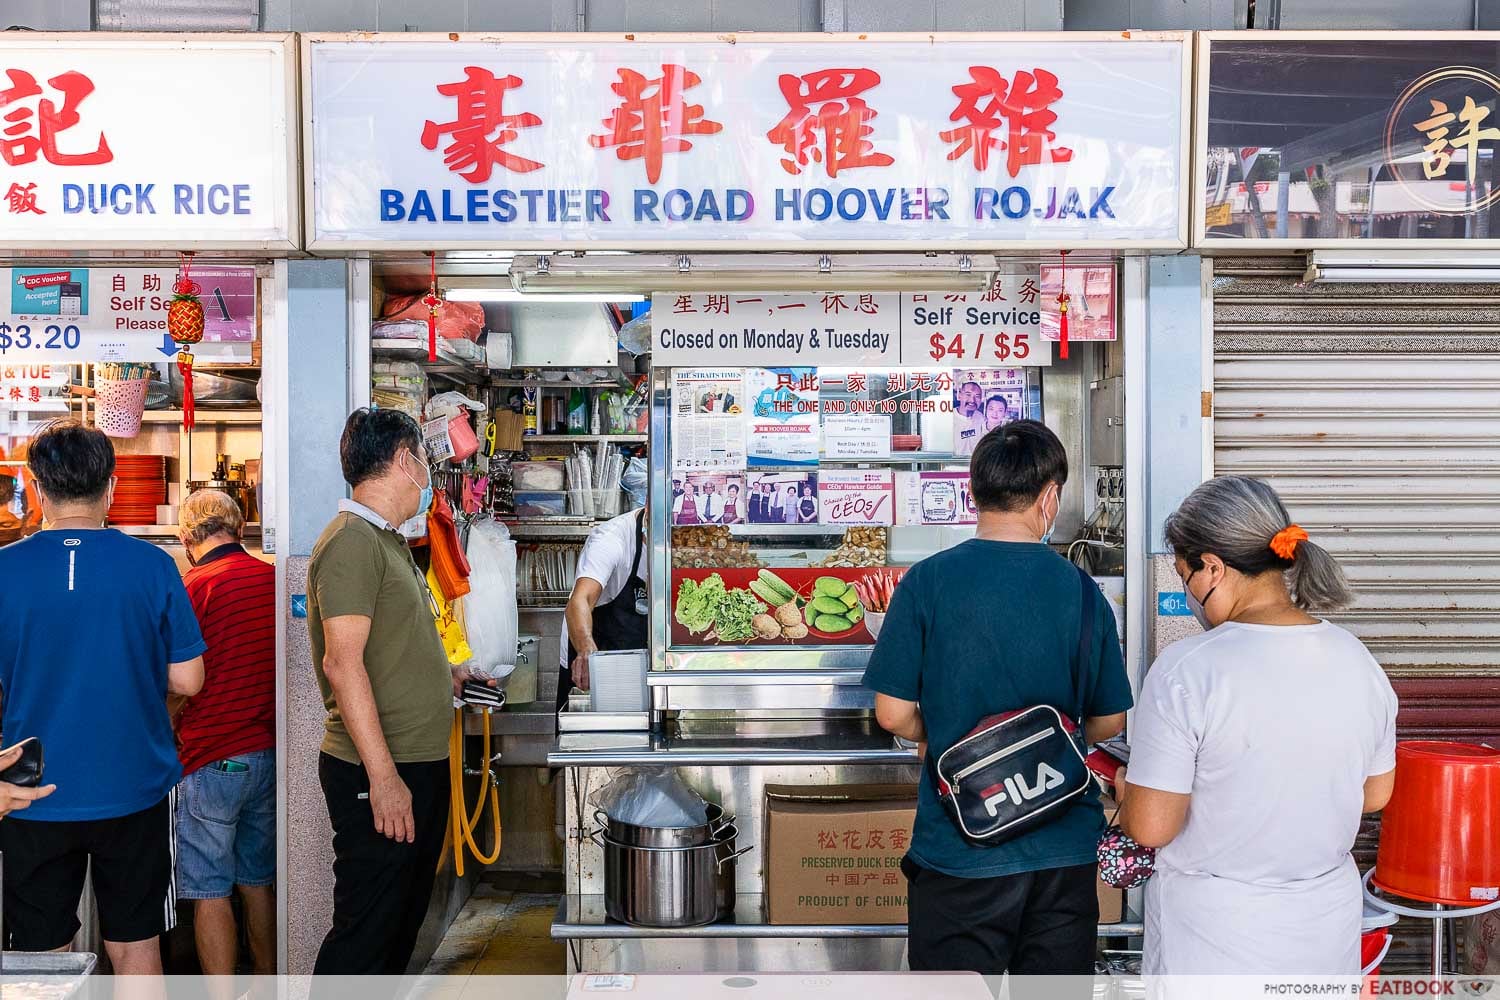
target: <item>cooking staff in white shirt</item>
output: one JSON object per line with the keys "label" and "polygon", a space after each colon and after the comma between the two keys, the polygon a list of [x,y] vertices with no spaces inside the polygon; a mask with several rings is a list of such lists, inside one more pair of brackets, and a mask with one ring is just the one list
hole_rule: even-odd
{"label": "cooking staff in white shirt", "polygon": [[602,522],[591,531],[580,553],[576,580],[566,608],[561,644],[558,709],[565,705],[572,686],[589,690],[589,656],[596,651],[648,648],[648,578],[649,552],[645,548],[646,522],[645,507]]}
{"label": "cooking staff in white shirt", "polygon": [[1336,561],[1294,524],[1273,488],[1261,480],[1227,476],[1204,483],[1167,519],[1165,531],[1191,609],[1207,631],[1169,646],[1148,672],[1131,729],[1131,761],[1116,780],[1123,829],[1141,844],[1161,849],[1145,892],[1145,975],[1356,975],[1360,973],[1361,883],[1351,852],[1363,815],[1383,809],[1394,790],[1396,695],[1381,668],[1353,634],[1307,613],[1342,607],[1352,596]]}

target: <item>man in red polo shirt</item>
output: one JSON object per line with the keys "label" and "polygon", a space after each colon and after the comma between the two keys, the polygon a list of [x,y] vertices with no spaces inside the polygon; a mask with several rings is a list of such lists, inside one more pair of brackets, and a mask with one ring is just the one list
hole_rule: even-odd
{"label": "man in red polo shirt", "polygon": [[236,963],[237,933],[230,895],[238,887],[256,975],[276,974],[274,885],[276,850],[274,567],[246,553],[240,541],[244,518],[238,504],[224,492],[203,489],[184,500],[179,514],[179,536],[193,565],[184,582],[206,642],[204,686],[183,708],[175,723],[184,778],[179,788],[177,880],[179,898],[195,900],[194,926],[199,962],[205,975],[233,975]]}

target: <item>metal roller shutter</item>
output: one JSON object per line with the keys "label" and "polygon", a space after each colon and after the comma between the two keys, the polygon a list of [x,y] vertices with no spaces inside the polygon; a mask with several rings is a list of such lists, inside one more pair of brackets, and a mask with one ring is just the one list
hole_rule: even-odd
{"label": "metal roller shutter", "polygon": [[[1353,608],[1330,617],[1358,635],[1391,676],[1403,706],[1397,724],[1401,736],[1493,742],[1500,740],[1500,284],[1303,284],[1303,259],[1216,259],[1213,284],[1215,473],[1253,475],[1271,481],[1308,532],[1340,559],[1358,595]],[[1427,925],[1403,921],[1392,968],[1423,968]],[[1369,823],[1355,849],[1362,868],[1374,862],[1377,824]]]}

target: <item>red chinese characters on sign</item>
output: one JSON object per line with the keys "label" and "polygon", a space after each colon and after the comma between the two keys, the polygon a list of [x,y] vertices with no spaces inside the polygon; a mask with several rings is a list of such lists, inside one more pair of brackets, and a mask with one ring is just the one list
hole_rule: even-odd
{"label": "red chinese characters on sign", "polygon": [[[11,86],[0,91],[0,156],[10,167],[32,164],[40,158],[55,166],[98,165],[113,161],[113,154],[104,135],[100,133],[95,150],[84,152],[63,152],[58,145],[59,134],[81,123],[78,106],[96,87],[88,77],[76,71],[67,71],[47,80],[47,84],[62,96],[61,106],[45,95],[32,74],[18,69],[6,69]],[[32,98],[38,98],[34,106],[30,103]]]}
{"label": "red chinese characters on sign", "polygon": [[702,105],[688,105],[683,92],[702,82],[698,75],[678,65],[663,64],[661,77],[652,78],[628,68],[619,68],[620,81],[612,85],[611,90],[623,100],[603,123],[610,131],[603,135],[590,135],[588,142],[596,149],[615,147],[617,158],[623,161],[639,159],[645,162],[647,180],[654,185],[660,178],[665,153],[685,152],[693,148],[687,136],[716,134],[722,130],[722,124],[705,118]]}
{"label": "red chinese characters on sign", "polygon": [[873,133],[871,122],[877,114],[860,95],[880,84],[881,78],[875,70],[865,68],[845,69],[837,68],[817,71],[799,76],[784,73],[779,78],[779,86],[788,106],[787,114],[767,134],[767,138],[784,149],[786,155],[781,161],[782,168],[792,175],[801,174],[810,161],[821,163],[828,177],[833,178],[842,170],[864,167],[890,166],[895,160],[889,155],[876,151],[870,137]]}
{"label": "red chinese characters on sign", "polygon": [[421,136],[422,146],[435,151],[441,137],[447,135],[452,140],[443,148],[445,166],[472,183],[484,183],[490,178],[495,167],[515,173],[526,173],[543,168],[543,164],[505,149],[506,145],[518,137],[521,129],[542,125],[542,119],[533,113],[507,114],[504,109],[505,95],[523,84],[523,79],[512,74],[499,79],[489,70],[471,66],[465,68],[466,80],[436,86],[438,93],[457,100],[456,120],[441,124],[427,120]]}
{"label": "red chinese characters on sign", "polygon": [[36,183],[29,183],[23,186],[17,183],[12,183],[6,193],[5,197],[8,211],[13,214],[24,214],[28,213],[40,215],[47,214],[36,203]]}
{"label": "red chinese characters on sign", "polygon": [[1052,163],[1069,162],[1074,154],[1070,148],[1049,145],[1057,138],[1052,128],[1058,117],[1049,107],[1063,96],[1056,75],[1042,69],[1017,71],[1010,81],[992,67],[970,66],[970,82],[951,88],[959,102],[948,119],[964,123],[940,134],[941,140],[955,144],[947,157],[950,161],[971,155],[975,169],[982,171],[988,169],[991,151],[1005,150],[1007,172],[1014,179],[1022,166],[1042,164],[1045,155]]}

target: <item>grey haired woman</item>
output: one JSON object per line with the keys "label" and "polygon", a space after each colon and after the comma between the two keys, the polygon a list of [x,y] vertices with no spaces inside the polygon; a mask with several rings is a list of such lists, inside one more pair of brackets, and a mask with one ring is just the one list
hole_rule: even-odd
{"label": "grey haired woman", "polygon": [[1144,971],[1149,974],[1273,974],[1350,975],[1359,973],[1361,887],[1351,851],[1362,815],[1384,807],[1394,786],[1396,697],[1383,672],[1356,636],[1311,614],[1349,604],[1351,593],[1337,561],[1295,524],[1272,486],[1253,478],[1222,476],[1199,486],[1166,521],[1165,533],[1189,604],[1206,632],[1168,647],[1149,670],[1131,731],[1132,759],[1117,781],[1124,831],[1144,845],[1160,848],[1155,876],[1147,883]]}

